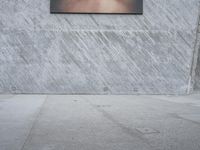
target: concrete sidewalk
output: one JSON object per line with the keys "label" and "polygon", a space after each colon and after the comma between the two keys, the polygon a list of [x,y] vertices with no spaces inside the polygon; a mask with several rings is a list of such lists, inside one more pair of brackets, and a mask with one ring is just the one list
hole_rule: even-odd
{"label": "concrete sidewalk", "polygon": [[200,150],[200,94],[194,94],[189,96],[125,96],[111,96],[61,95],[13,95],[0,95],[0,150]]}

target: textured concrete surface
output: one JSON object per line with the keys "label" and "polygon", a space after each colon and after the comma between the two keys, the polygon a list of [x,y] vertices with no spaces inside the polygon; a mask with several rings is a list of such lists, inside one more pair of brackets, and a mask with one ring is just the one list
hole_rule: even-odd
{"label": "textured concrete surface", "polygon": [[[194,88],[196,91],[200,91],[200,52],[198,57],[197,64],[196,71],[195,82]],[[199,49],[200,51],[200,48]]]}
{"label": "textured concrete surface", "polygon": [[21,150],[22,147],[32,127],[36,117],[44,101],[46,96],[30,96],[8,96],[4,95],[4,96],[0,95],[0,150]]}
{"label": "textured concrete surface", "polygon": [[194,88],[196,91],[200,91],[200,25],[199,23],[197,38],[197,45],[196,43],[197,55],[196,53],[197,57],[196,67],[195,74],[195,81]]}
{"label": "textured concrete surface", "polygon": [[86,150],[171,150],[200,150],[200,94],[195,95],[185,96],[126,96],[128,95],[120,96],[75,96],[56,95],[46,96],[33,96],[29,95],[5,96],[0,96],[0,149],[3,150]]}
{"label": "textured concrete surface", "polygon": [[183,94],[191,91],[191,72],[197,27],[199,0],[144,0],[144,14],[140,16],[130,15],[60,15],[50,14],[49,5],[49,0],[36,1],[22,0],[2,0],[0,7],[0,93],[55,93],[76,94],[80,93],[89,94]]}

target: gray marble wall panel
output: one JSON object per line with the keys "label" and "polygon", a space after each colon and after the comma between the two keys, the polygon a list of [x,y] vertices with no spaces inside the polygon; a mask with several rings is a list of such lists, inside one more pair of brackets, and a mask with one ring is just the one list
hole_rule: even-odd
{"label": "gray marble wall panel", "polygon": [[63,14],[50,14],[49,5],[49,0],[36,1],[30,0],[2,0],[0,8],[0,93],[38,93],[91,94],[185,94],[191,91],[191,72],[196,35],[198,18],[199,0],[144,0],[144,15],[85,15]]}
{"label": "gray marble wall panel", "polygon": [[200,90],[200,25],[199,23],[197,38],[197,44],[196,49],[197,47],[197,53],[198,57],[197,55],[198,59],[197,57],[197,62],[196,65],[197,63],[196,67],[195,72],[196,70],[195,74],[196,72],[195,77],[195,81],[194,88],[197,92],[198,91]]}
{"label": "gray marble wall panel", "polygon": [[198,60],[196,72],[195,83],[195,88],[194,86],[195,90],[199,91],[200,89],[200,57],[199,55]]}

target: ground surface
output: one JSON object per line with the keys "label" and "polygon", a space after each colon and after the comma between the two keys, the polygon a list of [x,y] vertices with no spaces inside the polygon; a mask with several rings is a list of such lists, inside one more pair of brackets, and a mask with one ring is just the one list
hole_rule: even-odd
{"label": "ground surface", "polygon": [[200,94],[193,94],[195,95],[176,97],[178,96],[75,96],[66,96],[62,95],[58,96],[52,95],[48,96],[44,95],[18,95],[14,96],[0,95],[0,150],[200,150]]}

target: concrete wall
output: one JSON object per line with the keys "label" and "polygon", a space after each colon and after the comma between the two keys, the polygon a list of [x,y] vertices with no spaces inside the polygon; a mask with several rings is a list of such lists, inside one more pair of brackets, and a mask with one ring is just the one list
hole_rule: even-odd
{"label": "concrete wall", "polygon": [[199,24],[197,36],[196,48],[197,50],[196,49],[197,53],[196,55],[197,57],[196,67],[195,72],[196,70],[195,75],[195,79],[194,90],[199,91],[200,89],[200,24]]}
{"label": "concrete wall", "polygon": [[195,88],[194,86],[195,90],[198,90],[199,92],[200,88],[200,55],[198,58],[198,62],[196,71],[195,84]]}
{"label": "concrete wall", "polygon": [[199,0],[144,0],[144,13],[142,16],[128,15],[65,15],[61,14],[57,15],[49,13],[49,0],[2,0],[0,8],[0,93],[46,93],[85,94],[184,94],[192,90],[191,73],[196,36],[198,17],[198,10]]}

